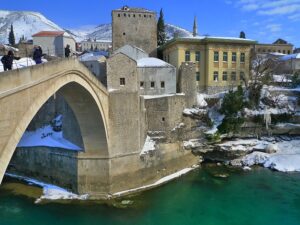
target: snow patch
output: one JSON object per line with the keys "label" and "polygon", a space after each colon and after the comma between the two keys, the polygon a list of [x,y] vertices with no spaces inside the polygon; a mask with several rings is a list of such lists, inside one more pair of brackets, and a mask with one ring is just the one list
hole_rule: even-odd
{"label": "snow patch", "polygon": [[155,148],[156,142],[152,140],[150,136],[147,136],[142,150],[140,154],[141,156],[143,155],[147,155],[149,152],[154,151],[155,151]]}
{"label": "snow patch", "polygon": [[38,147],[36,146],[53,147],[60,148],[77,151],[81,151],[82,149],[74,144],[63,138],[63,134],[62,131],[58,132],[54,132],[52,126],[48,125],[34,131],[26,131],[23,135],[17,147]]}
{"label": "snow patch", "polygon": [[43,188],[43,195],[35,201],[35,203],[39,203],[43,200],[87,200],[89,196],[88,194],[82,195],[78,195],[68,191],[67,190],[57,186],[38,181],[34,179],[9,173],[6,173],[5,175],[16,179],[24,181],[30,184],[33,184],[42,188]]}

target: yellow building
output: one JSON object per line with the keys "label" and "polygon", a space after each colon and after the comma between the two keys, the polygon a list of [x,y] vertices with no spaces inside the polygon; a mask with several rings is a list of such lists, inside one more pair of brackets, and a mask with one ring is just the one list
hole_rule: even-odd
{"label": "yellow building", "polygon": [[248,79],[249,76],[250,54],[251,49],[256,42],[248,39],[202,36],[197,36],[193,37],[174,38],[159,49],[162,51],[164,60],[175,66],[178,72],[180,65],[184,62],[194,62],[196,66],[195,82],[197,82],[199,92],[200,91],[207,91],[209,94],[228,89],[229,87],[236,86],[242,82],[243,82],[243,78]]}

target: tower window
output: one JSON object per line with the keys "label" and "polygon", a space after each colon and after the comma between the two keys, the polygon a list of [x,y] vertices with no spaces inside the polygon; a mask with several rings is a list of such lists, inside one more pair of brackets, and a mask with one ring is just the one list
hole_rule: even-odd
{"label": "tower window", "polygon": [[151,83],[151,87],[152,89],[155,88],[155,82],[152,81]]}
{"label": "tower window", "polygon": [[164,89],[165,87],[165,82],[163,81],[161,81],[161,88]]}
{"label": "tower window", "polygon": [[236,62],[237,60],[237,56],[236,52],[232,52],[232,62]]}
{"label": "tower window", "polygon": [[118,17],[120,17],[120,14],[118,14]]}
{"label": "tower window", "polygon": [[228,53],[227,52],[223,52],[223,62],[227,62],[228,60]]}
{"label": "tower window", "polygon": [[227,72],[225,70],[223,73],[223,78],[222,76],[223,81],[227,81],[228,77],[227,79]]}
{"label": "tower window", "polygon": [[190,51],[185,51],[185,62],[190,62]]}
{"label": "tower window", "polygon": [[144,81],[141,81],[140,84],[140,88],[143,89],[144,87]]}
{"label": "tower window", "polygon": [[236,81],[236,72],[232,72],[231,75],[231,79],[232,81]]}
{"label": "tower window", "polygon": [[162,117],[162,121],[164,122],[165,121],[165,117]]}
{"label": "tower window", "polygon": [[120,84],[121,86],[125,86],[125,78],[120,78]]}
{"label": "tower window", "polygon": [[[241,53],[241,58],[240,59],[241,63],[245,63],[245,53]],[[269,51],[270,53],[270,50]]]}
{"label": "tower window", "polygon": [[196,81],[200,81],[200,72],[196,72]]}
{"label": "tower window", "polygon": [[200,51],[196,51],[195,56],[196,63],[197,62],[201,61],[200,60]]}
{"label": "tower window", "polygon": [[216,83],[218,80],[218,71],[215,71],[213,77],[213,79]]}
{"label": "tower window", "polygon": [[214,53],[214,62],[218,62],[219,60],[219,53],[220,52],[216,51]]}
{"label": "tower window", "polygon": [[124,13],[124,17],[126,17],[126,13]]}

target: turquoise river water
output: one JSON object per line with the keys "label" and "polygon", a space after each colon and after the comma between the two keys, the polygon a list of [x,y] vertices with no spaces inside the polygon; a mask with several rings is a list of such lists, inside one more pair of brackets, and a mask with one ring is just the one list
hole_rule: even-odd
{"label": "turquoise river water", "polygon": [[[288,174],[276,172],[261,168],[257,168],[247,172],[235,169],[207,165],[194,171],[187,175],[158,188],[130,197],[109,203],[93,202],[52,202],[35,204],[33,196],[40,193],[39,188],[29,187],[12,180],[6,180],[0,189],[0,225],[96,225],[100,224],[111,225],[116,224],[123,225],[187,225],[191,224],[212,225],[300,225],[300,173],[292,173]],[[220,174],[229,176],[221,178]]]}

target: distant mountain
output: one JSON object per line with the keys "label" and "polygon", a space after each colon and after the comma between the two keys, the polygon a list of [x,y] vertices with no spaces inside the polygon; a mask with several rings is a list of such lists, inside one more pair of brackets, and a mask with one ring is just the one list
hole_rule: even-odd
{"label": "distant mountain", "polygon": [[9,34],[11,24],[13,24],[16,42],[18,42],[20,38],[24,35],[28,39],[32,39],[31,36],[36,33],[42,30],[50,30],[52,31],[63,30],[63,29],[51,21],[46,18],[41,14],[36,12],[22,11],[8,11],[0,10],[0,43],[8,43],[8,32]]}
{"label": "distant mountain", "polygon": [[[100,40],[111,40],[112,38],[112,28],[111,24],[103,24],[93,28],[84,29],[80,29],[76,30],[76,29],[69,31],[78,39],[88,39],[88,38]],[[178,36],[179,37],[191,37],[192,33],[184,29],[174,25],[168,24],[166,24],[166,30],[167,38],[170,39],[173,37],[176,32]]]}
{"label": "distant mountain", "polygon": [[[102,40],[112,40],[112,29],[111,24],[103,24],[96,27],[84,27],[81,29],[64,29],[49,20],[41,14],[37,12],[23,11],[10,11],[0,10],[0,43],[8,43],[8,36],[10,29],[11,24],[13,24],[16,43],[23,36],[29,40],[32,39],[32,35],[43,30],[57,31],[58,30],[65,30],[74,37],[77,41],[81,41],[89,38],[93,39]],[[192,36],[192,33],[184,29],[170,24],[166,24],[166,28],[167,38],[169,39],[173,37],[176,32],[179,37],[185,37]]]}

